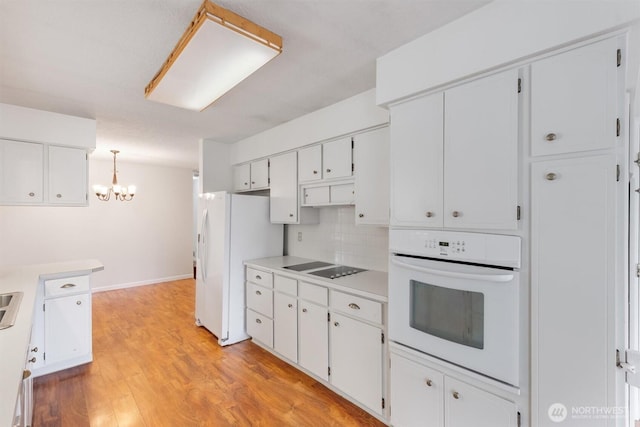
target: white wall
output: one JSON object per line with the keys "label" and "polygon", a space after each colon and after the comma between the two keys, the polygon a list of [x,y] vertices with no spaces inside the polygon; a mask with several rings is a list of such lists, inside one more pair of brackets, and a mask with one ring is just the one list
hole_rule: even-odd
{"label": "white wall", "polygon": [[199,162],[200,178],[200,184],[199,193],[222,191],[232,191],[232,171],[230,157],[231,145],[208,140],[201,140],[199,148],[200,150]]}
{"label": "white wall", "polygon": [[[132,202],[109,201],[100,203],[94,195],[89,194],[89,207],[44,207],[0,206],[0,266],[52,262],[88,258],[96,258],[103,262],[105,271],[94,274],[92,285],[98,289],[104,289],[159,282],[192,276],[192,169],[131,163],[118,161],[118,177],[121,184],[135,184],[139,191]],[[112,172],[112,162],[90,159],[90,186],[97,183],[110,184]]]}
{"label": "white wall", "polygon": [[377,62],[377,104],[382,105],[467,77],[500,67],[518,60],[522,60],[548,50],[626,26],[640,18],[640,0],[571,0],[535,1],[497,0],[449,24],[380,57]]}
{"label": "white wall", "polygon": [[375,106],[375,89],[370,90],[270,129],[241,141],[236,142],[231,148],[230,158],[231,164],[237,164],[298,148],[310,144],[350,134],[389,122],[388,110]]}
{"label": "white wall", "polygon": [[[342,207],[326,207],[320,208],[320,219],[319,224],[307,225],[286,225],[286,236],[287,254],[307,258],[381,271],[388,271],[388,229],[384,227],[355,226],[355,209],[352,205]],[[302,232],[302,241],[298,242],[298,232]]]}

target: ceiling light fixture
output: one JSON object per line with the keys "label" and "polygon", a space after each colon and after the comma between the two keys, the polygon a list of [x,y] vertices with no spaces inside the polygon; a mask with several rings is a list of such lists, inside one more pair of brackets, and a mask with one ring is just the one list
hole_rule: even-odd
{"label": "ceiling light fixture", "polygon": [[134,185],[124,186],[118,185],[116,163],[116,155],[120,152],[117,150],[110,150],[113,155],[113,169],[112,186],[108,187],[101,185],[94,185],[93,188],[95,193],[99,200],[104,201],[109,201],[112,193],[114,194],[116,200],[125,201],[131,201],[136,193],[136,188]]}
{"label": "ceiling light fixture", "polygon": [[207,0],[205,0],[187,29],[159,71],[145,88],[145,95],[147,99],[192,110],[202,111],[243,80],[282,52],[282,37],[242,17]]}

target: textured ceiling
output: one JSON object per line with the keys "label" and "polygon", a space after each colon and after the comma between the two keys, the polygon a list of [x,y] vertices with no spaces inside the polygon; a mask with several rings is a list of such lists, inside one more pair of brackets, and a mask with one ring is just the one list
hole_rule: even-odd
{"label": "textured ceiling", "polygon": [[221,0],[217,3],[283,36],[283,53],[201,113],[144,100],[144,88],[160,67],[194,16],[202,0],[0,0],[0,102],[96,119],[98,130],[96,156],[108,158],[110,149],[121,149],[120,159],[196,167],[198,140],[205,138],[225,143],[232,143],[374,87],[376,58],[485,4],[486,0]]}

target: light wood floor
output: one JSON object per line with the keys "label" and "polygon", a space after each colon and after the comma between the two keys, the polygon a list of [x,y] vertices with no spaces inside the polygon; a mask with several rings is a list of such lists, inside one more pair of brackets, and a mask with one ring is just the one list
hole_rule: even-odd
{"label": "light wood floor", "polygon": [[94,361],[90,364],[37,378],[34,385],[35,406],[33,426],[80,426],[167,426],[176,427],[199,426],[383,426],[379,421],[318,383],[249,341],[221,348],[210,333],[194,325],[194,281],[190,279],[160,284],[93,294],[93,343]]}

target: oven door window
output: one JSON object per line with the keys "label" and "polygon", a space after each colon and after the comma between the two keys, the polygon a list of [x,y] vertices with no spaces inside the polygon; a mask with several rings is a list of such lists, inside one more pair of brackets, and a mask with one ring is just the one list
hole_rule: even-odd
{"label": "oven door window", "polygon": [[417,281],[410,280],[410,327],[426,333],[456,343],[479,349],[484,349],[484,295],[478,292],[466,291],[437,286]]}

